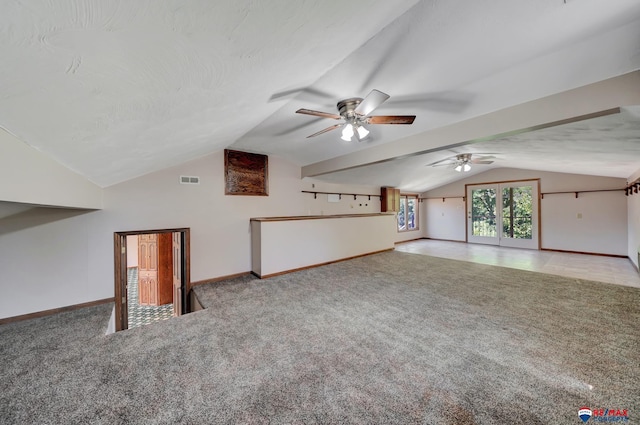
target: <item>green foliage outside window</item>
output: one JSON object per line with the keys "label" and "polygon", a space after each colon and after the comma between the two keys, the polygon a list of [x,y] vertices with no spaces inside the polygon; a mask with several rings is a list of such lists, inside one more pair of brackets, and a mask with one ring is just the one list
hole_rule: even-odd
{"label": "green foliage outside window", "polygon": [[[502,238],[532,239],[532,189],[529,185],[521,187],[512,187],[502,188]],[[472,235],[477,236],[496,237],[498,221],[496,215],[497,193],[495,189],[473,189],[472,194]]]}
{"label": "green foliage outside window", "polygon": [[503,209],[502,213],[503,219],[503,237],[522,239],[532,239],[532,188],[529,186],[518,187],[504,188],[502,196],[503,204]]}
{"label": "green foliage outside window", "polygon": [[497,236],[496,217],[496,191],[493,189],[485,189],[475,190],[472,190],[472,235],[477,236],[482,236],[493,237]]}
{"label": "green foliage outside window", "polygon": [[398,231],[414,230],[418,229],[418,201],[416,196],[401,196],[400,201],[400,209],[398,213]]}

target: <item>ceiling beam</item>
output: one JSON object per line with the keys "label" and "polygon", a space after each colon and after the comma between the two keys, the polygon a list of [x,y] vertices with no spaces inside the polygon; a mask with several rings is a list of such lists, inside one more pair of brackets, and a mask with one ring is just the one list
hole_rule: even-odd
{"label": "ceiling beam", "polygon": [[302,177],[311,177],[370,165],[500,138],[577,121],[620,112],[620,106],[640,105],[640,71],[635,71],[627,74],[500,110],[405,138],[397,141],[376,146],[327,160],[303,166],[301,172]]}

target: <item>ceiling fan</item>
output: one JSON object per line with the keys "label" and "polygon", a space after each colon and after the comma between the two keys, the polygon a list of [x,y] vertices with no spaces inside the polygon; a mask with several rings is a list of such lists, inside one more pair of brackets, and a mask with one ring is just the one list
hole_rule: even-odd
{"label": "ceiling fan", "polygon": [[[468,172],[471,168],[471,164],[481,164],[486,165],[495,162],[489,159],[496,158],[493,156],[483,156],[473,159],[471,153],[464,153],[462,154],[457,154],[456,156],[444,159],[427,165],[428,166],[449,166],[453,168],[458,172]],[[486,153],[481,155],[487,155]]]}
{"label": "ceiling fan", "polygon": [[358,141],[363,139],[370,133],[363,124],[412,124],[416,117],[415,115],[370,116],[369,114],[387,100],[390,96],[380,91],[374,89],[364,98],[351,98],[339,101],[337,104],[338,114],[329,113],[306,109],[298,109],[296,113],[315,116],[337,120],[341,120],[342,122],[326,128],[306,137],[309,138],[314,137],[332,130],[342,127],[342,140],[349,141],[355,136]]}

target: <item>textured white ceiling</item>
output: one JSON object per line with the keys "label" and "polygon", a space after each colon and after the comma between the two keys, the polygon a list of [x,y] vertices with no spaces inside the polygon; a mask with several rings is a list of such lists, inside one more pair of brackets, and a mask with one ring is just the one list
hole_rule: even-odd
{"label": "textured white ceiling", "polygon": [[3,59],[0,74],[0,125],[19,138],[100,185],[105,186],[172,165],[224,148],[278,109],[279,105],[268,100],[273,93],[292,84],[310,84],[412,5],[417,0],[383,1],[356,0],[347,2],[295,0],[258,1],[242,0],[161,1],[71,0],[50,2],[24,0],[4,2],[0,16],[0,55]]}
{"label": "textured white ceiling", "polygon": [[[494,168],[515,168],[625,178],[637,171],[640,166],[640,106],[622,108],[620,113],[572,123],[488,141],[381,163],[323,175],[320,179],[331,182],[345,182],[367,185],[387,185],[401,188],[407,191],[423,192]],[[472,153],[472,158],[486,155],[495,156],[491,165],[473,165],[469,173],[457,173],[452,167],[440,166],[434,167],[429,165],[461,153]]]}
{"label": "textured white ceiling", "polygon": [[[346,60],[329,71],[309,89],[283,104],[282,108],[234,144],[235,148],[261,151],[281,155],[305,165],[386,143],[474,117],[622,74],[640,68],[640,2],[624,1],[602,2],[583,0],[565,5],[562,0],[529,1],[494,0],[487,2],[442,1],[422,1],[350,55]],[[336,100],[355,96],[363,97],[374,87],[392,96],[375,114],[414,114],[418,116],[412,126],[371,126],[371,137],[360,143],[344,143],[336,130],[308,140],[306,136],[333,124],[332,120],[296,115],[294,111],[301,107],[335,113]]]}
{"label": "textured white ceiling", "polygon": [[[462,0],[349,1],[273,0],[161,1],[73,0],[50,2],[27,0],[4,3],[0,17],[0,126],[98,184],[106,186],[228,147],[282,156],[302,166],[374,146],[538,98],[640,69],[640,2],[633,0],[497,0],[474,2]],[[333,123],[293,113],[300,107],[333,112],[338,99],[366,95],[373,87],[388,93],[393,97],[375,113],[418,115],[413,126],[375,126],[367,142],[345,144],[336,131],[308,140],[304,137]],[[508,166],[527,166],[523,159],[530,153],[533,163],[561,172],[573,161],[592,174],[613,175],[616,159],[602,162],[601,149],[585,149],[579,129],[557,137],[574,139],[570,157],[555,148],[559,143],[522,140],[520,152],[502,151],[504,161],[521,160]],[[390,164],[335,174],[346,181],[362,177],[415,190],[426,189],[430,183],[406,167],[389,171]],[[621,148],[634,150],[638,140],[632,137]],[[499,154],[501,146],[486,146]]]}

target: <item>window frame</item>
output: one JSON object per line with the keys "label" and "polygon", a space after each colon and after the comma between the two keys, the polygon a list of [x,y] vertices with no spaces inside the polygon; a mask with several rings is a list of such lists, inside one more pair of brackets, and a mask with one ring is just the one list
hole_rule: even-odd
{"label": "window frame", "polygon": [[[404,208],[400,207],[397,213],[398,220],[397,221],[397,232],[400,233],[415,231],[419,231],[419,195],[411,193],[401,193],[399,198],[400,204],[404,206]],[[413,198],[415,201],[415,206],[414,211],[415,217],[414,222],[415,226],[412,228],[408,228],[407,224],[408,222],[408,207],[410,198]],[[405,228],[400,230],[400,218],[401,210],[405,211],[404,212],[404,217]]]}

